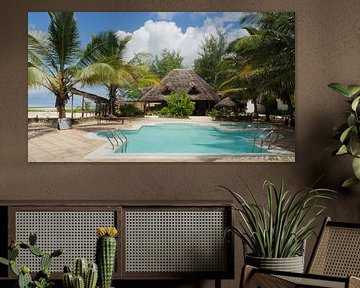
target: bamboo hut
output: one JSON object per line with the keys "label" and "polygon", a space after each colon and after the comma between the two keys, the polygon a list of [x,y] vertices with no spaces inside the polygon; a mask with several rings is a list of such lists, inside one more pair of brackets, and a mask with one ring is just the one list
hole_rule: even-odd
{"label": "bamboo hut", "polygon": [[206,115],[206,111],[210,111],[219,100],[220,97],[217,91],[197,74],[194,71],[186,69],[175,69],[170,72],[161,80],[160,85],[152,87],[152,88],[144,92],[143,96],[141,99],[144,103],[145,110],[147,109],[152,105],[157,105],[161,107],[165,106],[167,97],[173,92],[183,91],[187,93],[195,104],[195,110],[194,115]]}

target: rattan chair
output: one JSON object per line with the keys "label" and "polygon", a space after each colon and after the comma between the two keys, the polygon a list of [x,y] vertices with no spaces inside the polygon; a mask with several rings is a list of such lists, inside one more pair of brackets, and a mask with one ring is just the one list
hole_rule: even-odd
{"label": "rattan chair", "polygon": [[304,274],[286,272],[280,272],[260,269],[247,265],[243,268],[240,287],[245,288],[269,288],[282,287],[286,288],[295,287],[312,287],[351,288],[360,287],[360,248],[360,224],[356,224],[337,222],[333,222],[330,218],[326,218],[321,230],[321,232],[316,244],[308,266]]}

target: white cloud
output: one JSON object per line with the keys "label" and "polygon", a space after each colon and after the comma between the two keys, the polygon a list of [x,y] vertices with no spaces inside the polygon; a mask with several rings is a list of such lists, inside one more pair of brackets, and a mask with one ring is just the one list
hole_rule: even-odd
{"label": "white cloud", "polygon": [[[222,30],[226,32],[228,37],[228,41],[231,41],[246,34],[245,30],[233,27],[234,21],[239,21],[240,17],[244,16],[244,13],[234,12],[227,13],[223,13],[219,16],[213,17],[208,16],[201,27],[188,27],[184,32],[174,21],[157,21],[149,20],[144,23],[144,25],[130,34],[123,31],[118,31],[119,36],[131,35],[132,39],[127,46],[127,52],[125,56],[129,60],[136,54],[140,52],[149,52],[154,55],[158,55],[165,49],[178,52],[184,58],[183,63],[184,67],[190,67],[193,65],[193,61],[197,58],[199,49],[205,37],[206,37],[217,32],[217,30]],[[169,12],[160,12],[163,13],[171,13]],[[166,17],[170,17],[168,14]]]}

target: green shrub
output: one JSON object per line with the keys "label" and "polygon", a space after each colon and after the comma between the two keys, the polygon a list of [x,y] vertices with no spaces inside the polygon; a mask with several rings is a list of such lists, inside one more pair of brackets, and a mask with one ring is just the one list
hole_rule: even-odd
{"label": "green shrub", "polygon": [[164,107],[159,111],[159,115],[164,116],[173,116],[168,107]]}
{"label": "green shrub", "polygon": [[156,116],[160,115],[160,111],[158,110],[148,110],[147,112],[146,110],[146,115],[149,116]]}
{"label": "green shrub", "polygon": [[167,107],[162,108],[160,111],[160,115],[166,116],[179,117],[185,117],[193,114],[193,113],[195,109],[195,103],[191,101],[190,97],[187,93],[183,92],[172,92],[169,96],[167,100]]}
{"label": "green shrub", "polygon": [[130,117],[143,116],[143,111],[132,104],[123,104],[125,105],[118,106],[116,109],[116,113],[120,116]]}
{"label": "green shrub", "polygon": [[214,119],[219,116],[221,115],[221,111],[220,111],[215,108],[211,109],[213,110],[208,111],[208,116],[212,117]]}

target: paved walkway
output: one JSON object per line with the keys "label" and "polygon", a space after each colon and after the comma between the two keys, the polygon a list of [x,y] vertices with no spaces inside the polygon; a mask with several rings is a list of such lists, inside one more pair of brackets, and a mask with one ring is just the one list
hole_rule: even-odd
{"label": "paved walkway", "polygon": [[28,140],[28,161],[33,162],[83,162],[86,155],[87,155],[105,143],[102,141],[88,138],[87,133],[73,129],[74,130],[55,131],[38,136]]}

